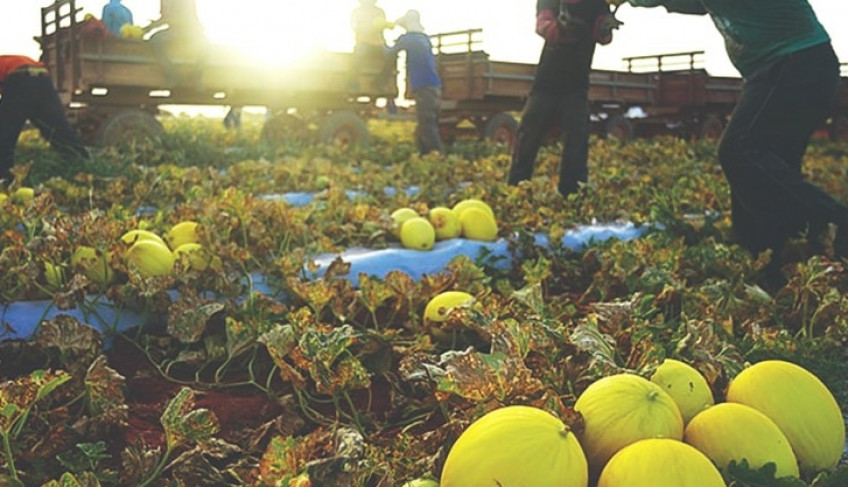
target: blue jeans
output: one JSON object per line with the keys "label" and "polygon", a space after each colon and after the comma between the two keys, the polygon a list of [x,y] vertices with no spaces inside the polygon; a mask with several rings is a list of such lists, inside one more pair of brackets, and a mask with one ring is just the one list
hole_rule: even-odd
{"label": "blue jeans", "polygon": [[835,100],[839,79],[838,61],[829,42],[788,55],[745,80],[742,96],[719,143],[718,158],[731,190],[732,218],[733,229],[739,243],[755,254],[768,249],[780,252],[788,239],[805,231],[820,232],[831,222],[848,229],[848,208],[805,179],[802,173],[802,161],[811,136],[829,113]]}
{"label": "blue jeans", "polygon": [[440,88],[434,87],[424,87],[413,90],[413,95],[416,105],[416,115],[417,119],[416,134],[416,139],[420,154],[423,155],[435,151],[443,152],[443,146],[440,137],[439,128],[440,106],[441,92]]}

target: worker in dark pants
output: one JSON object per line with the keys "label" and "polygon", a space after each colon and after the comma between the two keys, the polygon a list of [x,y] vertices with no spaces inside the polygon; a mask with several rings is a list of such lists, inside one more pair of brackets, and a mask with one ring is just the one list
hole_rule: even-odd
{"label": "worker in dark pants", "polygon": [[744,80],[742,95],[721,138],[718,150],[718,158],[731,190],[732,225],[737,241],[755,255],[767,250],[772,250],[772,258],[761,281],[773,290],[783,284],[781,253],[788,239],[803,233],[816,237],[831,224],[836,224],[835,252],[838,257],[848,258],[848,206],[837,201],[818,187],[805,180],[802,170],[803,158],[812,135],[826,118],[834,105],[839,83],[839,63],[828,34],[819,21],[807,0],[772,0],[768,2],[727,2],[715,0],[628,0],[634,6],[664,6],[670,12],[710,15],[726,42],[729,58]]}
{"label": "worker in dark pants", "polygon": [[611,43],[613,29],[618,26],[605,0],[538,0],[536,31],[545,41],[532,86],[521,117],[507,183],[514,185],[531,178],[539,149],[558,116],[563,132],[563,150],[560,161],[558,191],[565,196],[575,192],[588,180],[588,141],[590,133],[589,93],[589,77],[596,44]]}
{"label": "worker in dark pants", "polygon": [[0,179],[10,183],[12,178],[11,169],[14,163],[15,148],[24,124],[28,120],[37,128],[53,149],[57,151],[69,161],[89,157],[89,153],[66,118],[64,109],[45,66],[29,57],[16,55],[0,55],[0,134]]}

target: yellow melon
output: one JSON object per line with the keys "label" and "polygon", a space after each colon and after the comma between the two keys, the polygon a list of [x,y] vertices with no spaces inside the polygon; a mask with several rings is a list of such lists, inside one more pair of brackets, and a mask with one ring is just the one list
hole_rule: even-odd
{"label": "yellow melon", "polygon": [[89,246],[78,246],[71,257],[71,266],[73,270],[80,272],[90,280],[102,286],[110,284],[114,276],[113,270],[111,269],[109,256],[105,253],[99,250]]}
{"label": "yellow melon", "polygon": [[561,420],[544,410],[527,406],[508,406],[488,413],[470,425],[460,436],[449,452],[441,476],[441,487],[480,487],[484,486],[513,487],[586,487],[588,483],[588,471],[586,459],[577,438]]}
{"label": "yellow melon", "polygon": [[403,222],[400,231],[400,239],[402,244],[405,248],[417,250],[429,250],[433,248],[435,243],[435,230],[430,222],[426,219],[422,217],[413,217]]}
{"label": "yellow melon", "polygon": [[420,216],[416,210],[408,207],[402,207],[404,208],[399,208],[393,211],[390,216],[393,222],[392,233],[398,238],[400,238],[400,231],[404,222],[412,218],[418,217]]}
{"label": "yellow melon", "polygon": [[129,247],[135,243],[142,240],[151,240],[166,246],[165,241],[157,234],[151,231],[142,229],[133,229],[124,233],[120,238],[121,241]]}
{"label": "yellow melon", "polygon": [[767,360],[753,365],[745,369],[734,378],[728,388],[727,401],[750,406],[766,415],[777,425],[787,438],[797,458],[802,473],[813,473],[834,468],[840,460],[845,444],[845,424],[841,410],[833,395],[815,375],[796,364],[779,360]]}
{"label": "yellow melon", "polygon": [[425,321],[436,322],[442,322],[446,320],[447,316],[453,308],[460,306],[466,305],[474,300],[474,296],[466,292],[460,291],[446,291],[436,295],[427,302],[424,313],[424,317]]}
{"label": "yellow melon", "polygon": [[199,271],[205,270],[208,266],[211,258],[201,244],[193,242],[189,242],[181,245],[174,250],[174,254],[175,258],[183,263],[184,268]]}
{"label": "yellow melon", "polygon": [[666,359],[657,367],[650,380],[658,385],[673,398],[679,408],[685,425],[689,422],[696,414],[714,404],[714,398],[708,382],[698,370],[684,362],[672,359]]}
{"label": "yellow melon", "polygon": [[173,270],[175,260],[175,256],[167,246],[152,240],[139,240],[128,249],[125,254],[125,258],[129,266],[137,269],[140,275],[145,278],[163,276],[170,274]]}
{"label": "yellow melon", "polygon": [[745,459],[750,467],[758,469],[768,463],[774,463],[776,467],[776,477],[799,477],[799,469],[796,458],[787,439],[776,424],[766,416],[752,407],[736,403],[721,403],[703,411],[696,415],[685,428],[684,441],[693,446],[710,458],[720,468],[725,468],[733,461],[739,463]]}
{"label": "yellow melon", "polygon": [[625,447],[615,454],[605,466],[599,478],[597,487],[727,487],[720,473],[708,457],[693,447],[677,440],[665,438],[642,439]]}
{"label": "yellow melon", "polygon": [[186,243],[199,243],[198,229],[199,225],[196,221],[181,221],[173,226],[165,235],[165,239],[170,249],[174,250]]}
{"label": "yellow melon", "polygon": [[682,441],[683,435],[683,422],[679,409],[673,399],[657,385],[642,377],[634,374],[622,373],[603,378],[591,384],[578,398],[574,407],[583,417],[585,426],[579,437],[591,467],[595,472],[600,471],[606,463],[617,451],[636,441],[647,438],[669,438]]}
{"label": "yellow melon", "polygon": [[493,216],[484,211],[483,209],[475,207],[471,207],[462,211],[459,217],[459,221],[462,229],[462,235],[470,240],[487,241],[491,242],[497,239],[498,233],[498,228],[497,223]]}
{"label": "yellow melon", "polygon": [[488,214],[493,218],[495,218],[494,212],[490,205],[480,199],[474,198],[469,198],[460,201],[453,206],[452,209],[457,216],[459,218],[464,210],[470,208],[477,208],[482,210]]}

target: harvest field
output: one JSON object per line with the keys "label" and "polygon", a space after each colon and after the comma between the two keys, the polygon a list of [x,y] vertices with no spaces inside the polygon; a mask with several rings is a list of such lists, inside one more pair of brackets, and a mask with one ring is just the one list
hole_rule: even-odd
{"label": "harvest field", "polygon": [[[143,324],[105,337],[83,320],[61,315],[42,322],[30,340],[0,341],[0,485],[398,487],[414,479],[438,479],[452,445],[473,421],[505,405],[528,405],[555,413],[577,433],[584,423],[572,406],[591,383],[625,371],[648,377],[666,357],[692,364],[707,380],[716,403],[725,401],[729,383],[749,364],[776,358],[801,365],[824,382],[844,412],[848,410],[848,269],[799,239],[787,249],[789,283],[778,290],[759,285],[764,258],[754,259],[731,241],[729,191],[716,160],[714,143],[663,138],[626,143],[592,139],[589,188],[565,200],[554,190],[559,148],[544,148],[533,181],[516,188],[504,185],[510,157],[505,147],[460,139],[444,156],[416,156],[409,123],[371,121],[372,144],[361,149],[290,142],[272,146],[260,141],[260,120],[246,119],[243,131],[225,131],[217,119],[165,118],[166,133],[154,143],[104,149],[81,169],[66,167],[35,134],[26,134],[18,148],[16,170],[34,196],[14,192],[0,202],[0,304],[49,301],[62,310],[83,309],[96,322],[91,299],[105,299]],[[309,278],[313,257],[358,248],[377,250],[399,246],[390,214],[407,206],[424,216],[435,206],[449,207],[467,198],[481,199],[495,211],[499,237],[509,239],[509,266],[489,256],[457,257],[442,271],[416,280],[398,271],[382,277],[358,276],[358,286],[345,279],[346,262],[336,260],[321,278]],[[148,278],[125,258],[124,233],[139,228],[164,236],[180,221],[197,221],[205,265],[177,258],[173,272]],[[844,458],[836,468],[777,479],[773,462],[757,469],[735,463],[722,470],[728,487],[844,487],[848,482]],[[848,201],[848,145],[814,141],[805,164],[810,179],[843,201]],[[597,241],[578,251],[558,244],[565,233],[579,225],[621,221],[650,226],[638,239]],[[473,295],[474,303],[450,309],[443,322],[424,319],[430,299],[447,290]],[[99,280],[71,258],[81,245],[108,259]],[[511,441],[492,442],[486,455],[508,464]],[[292,205],[276,195],[308,193],[314,196],[306,205]],[[3,313],[0,340],[16,325]],[[535,245],[537,234],[548,236],[551,246]],[[250,277],[264,275],[261,292]]]}

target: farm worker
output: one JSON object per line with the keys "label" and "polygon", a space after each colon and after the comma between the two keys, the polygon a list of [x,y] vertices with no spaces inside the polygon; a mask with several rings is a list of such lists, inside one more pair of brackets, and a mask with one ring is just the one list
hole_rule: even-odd
{"label": "farm worker", "polygon": [[[150,38],[154,53],[163,66],[166,80],[167,87],[172,88],[180,84],[193,84],[199,86],[202,69],[205,64],[207,55],[207,42],[203,27],[198,18],[195,0],[160,0],[160,17],[143,29],[147,32],[163,26],[168,27],[154,33]],[[191,80],[180,80],[170,52],[175,50],[181,53],[187,52],[195,59],[194,74]]]}
{"label": "farm worker", "polygon": [[90,157],[87,150],[65,116],[64,109],[45,66],[29,57],[18,55],[0,55],[0,124],[0,179],[11,183],[15,148],[16,144],[25,122],[29,120],[56,151],[70,161]]}
{"label": "farm worker", "polygon": [[560,157],[558,191],[564,196],[577,192],[581,185],[588,181],[588,141],[590,134],[589,77],[596,44],[608,44],[612,38],[612,30],[619,25],[610,14],[610,9],[604,0],[537,0],[536,31],[545,41],[537,67],[536,74],[519,123],[507,183],[514,185],[531,178],[538,152],[550,127],[559,119],[563,132],[563,151]]}
{"label": "farm worker", "polygon": [[[358,77],[362,74],[367,63],[377,60],[380,70],[376,77],[377,89],[381,91],[388,90],[393,67],[390,62],[392,58],[387,57],[385,52],[386,44],[384,33],[386,29],[393,28],[393,24],[387,21],[384,10],[376,5],[376,0],[360,0],[358,5],[351,14],[350,22],[354,35],[355,43],[353,52],[351,89],[360,90]],[[393,98],[387,98],[387,107],[390,112],[396,111],[395,103]]]}
{"label": "farm worker", "polygon": [[110,32],[119,38],[121,35],[121,27],[127,24],[133,25],[133,16],[131,10],[122,4],[122,0],[110,0],[103,8],[101,18]]}
{"label": "farm worker", "polygon": [[443,152],[443,148],[439,132],[439,123],[441,96],[441,81],[437,71],[431,42],[420,21],[420,13],[415,10],[408,10],[404,16],[398,19],[395,23],[406,31],[396,41],[393,46],[388,48],[388,54],[394,59],[400,51],[406,51],[406,62],[407,82],[410,86],[415,102],[417,123],[416,130],[416,141],[421,155],[436,151]]}
{"label": "farm worker", "polygon": [[820,237],[829,224],[837,224],[834,248],[837,257],[848,258],[848,208],[816,186],[805,180],[802,171],[803,156],[813,133],[826,118],[835,101],[839,80],[839,64],[827,33],[807,0],[772,0],[765,2],[745,2],[721,0],[628,0],[631,5],[648,7],[663,6],[670,12],[709,15],[725,40],[728,57],[744,79],[741,97],[719,142],[718,158],[731,190],[732,227],[739,243],[755,255],[766,250],[772,250],[772,260],[761,277],[764,284],[775,289],[785,282],[780,255],[786,242],[791,238],[807,231],[811,237]]}

